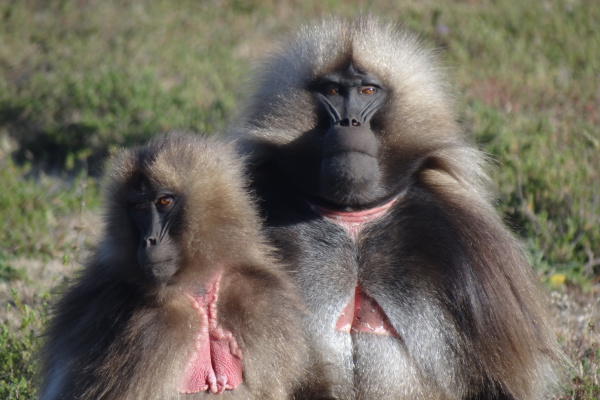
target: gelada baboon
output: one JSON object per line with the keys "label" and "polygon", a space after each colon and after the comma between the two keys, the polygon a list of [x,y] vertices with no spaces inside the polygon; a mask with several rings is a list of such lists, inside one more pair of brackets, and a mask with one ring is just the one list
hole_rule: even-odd
{"label": "gelada baboon", "polygon": [[273,257],[271,248],[266,245],[253,201],[248,195],[241,162],[232,147],[200,136],[178,134],[157,139],[149,145],[121,152],[114,159],[106,181],[105,226],[98,247],[79,277],[58,303],[50,321],[44,348],[41,399],[200,399],[217,397],[227,399],[286,399],[304,368],[306,351],[300,316],[305,310],[295,289]]}
{"label": "gelada baboon", "polygon": [[304,322],[315,349],[313,369],[315,374],[299,397],[354,399],[543,399],[556,379],[553,367],[560,358],[555,336],[549,328],[546,315],[546,298],[519,245],[503,224],[491,203],[482,155],[459,128],[448,89],[432,51],[425,50],[413,34],[367,17],[353,21],[329,20],[303,29],[265,59],[253,81],[256,85],[239,120],[230,129],[230,135],[240,139],[241,151],[248,154],[252,179],[271,238],[301,290],[309,310]]}

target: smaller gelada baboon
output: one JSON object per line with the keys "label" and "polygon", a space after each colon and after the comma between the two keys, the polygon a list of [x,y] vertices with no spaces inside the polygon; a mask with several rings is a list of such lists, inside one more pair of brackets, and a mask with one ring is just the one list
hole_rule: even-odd
{"label": "smaller gelada baboon", "polygon": [[112,161],[105,187],[105,226],[97,248],[81,273],[53,309],[42,353],[43,366],[41,400],[75,399],[90,400],[145,400],[222,398],[227,399],[287,399],[305,368],[306,346],[300,322],[304,309],[294,288],[274,260],[261,232],[261,222],[254,211],[255,205],[246,188],[242,165],[231,146],[198,135],[173,134],[154,140],[151,144],[120,152]]}

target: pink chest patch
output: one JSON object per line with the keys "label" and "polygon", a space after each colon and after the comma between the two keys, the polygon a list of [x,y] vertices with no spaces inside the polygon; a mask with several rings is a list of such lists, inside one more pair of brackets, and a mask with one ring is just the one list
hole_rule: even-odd
{"label": "pink chest patch", "polygon": [[194,345],[194,350],[189,359],[179,389],[180,393],[189,394],[209,391],[216,394],[236,388],[243,381],[242,374],[242,354],[232,333],[219,326],[217,319],[217,303],[221,274],[218,274],[215,280],[208,285],[206,294],[202,296],[186,293],[194,308],[200,316],[201,321]]}
{"label": "pink chest patch", "polygon": [[[355,290],[355,295],[343,309],[336,323],[335,329],[344,332],[364,332],[381,335],[399,337],[382,308],[376,301],[357,286]],[[359,233],[365,224],[378,218],[385,214],[395,202],[396,198],[389,202],[378,207],[366,210],[362,210],[357,212],[347,212],[334,210],[311,204],[313,210],[329,220],[344,228],[355,243]]]}
{"label": "pink chest patch", "polygon": [[399,337],[385,313],[374,299],[365,293],[360,287],[356,287],[355,295],[343,309],[337,321],[335,329],[344,332],[364,332],[381,335]]}
{"label": "pink chest patch", "polygon": [[338,211],[315,205],[310,205],[314,211],[345,229],[355,242],[358,235],[364,224],[380,217],[386,213],[391,206],[395,203],[396,199],[394,199],[389,202],[381,206],[370,209],[353,212]]}

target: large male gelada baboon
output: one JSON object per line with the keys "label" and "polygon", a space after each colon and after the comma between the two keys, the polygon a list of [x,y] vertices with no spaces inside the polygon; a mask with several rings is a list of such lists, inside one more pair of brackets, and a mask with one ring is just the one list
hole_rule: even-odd
{"label": "large male gelada baboon", "polygon": [[380,399],[544,399],[557,378],[554,369],[561,357],[546,317],[546,299],[522,251],[491,205],[482,156],[458,126],[448,89],[432,51],[425,50],[413,34],[367,17],[354,21],[329,20],[303,29],[269,56],[258,69],[255,88],[239,121],[230,130],[231,135],[240,139],[242,151],[248,155],[253,182],[271,238],[303,294],[309,310],[304,323],[314,345],[313,375],[298,398]]}
{"label": "large male gelada baboon", "polygon": [[106,183],[105,226],[98,247],[79,277],[56,306],[50,322],[42,354],[43,360],[41,399],[128,400],[200,399],[211,398],[239,399],[287,399],[305,368],[306,346],[300,322],[304,309],[294,287],[274,260],[261,232],[261,224],[246,188],[241,161],[231,146],[198,136],[178,134],[157,139],[149,145],[122,152],[115,157]]}

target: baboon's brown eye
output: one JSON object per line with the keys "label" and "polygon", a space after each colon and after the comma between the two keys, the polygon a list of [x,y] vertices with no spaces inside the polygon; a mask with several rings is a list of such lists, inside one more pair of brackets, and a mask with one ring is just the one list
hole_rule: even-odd
{"label": "baboon's brown eye", "polygon": [[371,86],[369,86],[361,88],[360,92],[363,94],[372,95],[370,94],[375,94],[377,90],[376,88]]}
{"label": "baboon's brown eye", "polygon": [[168,207],[172,205],[174,201],[174,199],[170,196],[165,196],[158,199],[158,205],[159,205],[163,207]]}
{"label": "baboon's brown eye", "polygon": [[328,86],[325,91],[328,94],[339,94],[339,88],[335,86]]}

